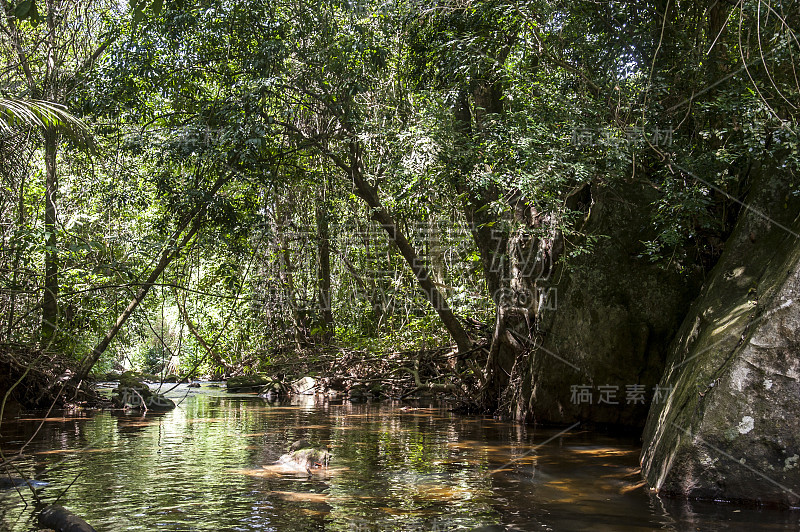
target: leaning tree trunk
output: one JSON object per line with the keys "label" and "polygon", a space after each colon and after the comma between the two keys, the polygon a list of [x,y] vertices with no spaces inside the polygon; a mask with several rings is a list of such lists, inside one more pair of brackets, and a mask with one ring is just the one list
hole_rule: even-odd
{"label": "leaning tree trunk", "polygon": [[331,292],[330,249],[330,233],[329,229],[330,209],[328,198],[328,178],[317,200],[316,218],[317,228],[318,260],[318,301],[320,322],[324,330],[325,342],[329,339],[333,324]]}
{"label": "leaning tree trunk", "polygon": [[450,308],[447,302],[435,285],[427,268],[392,216],[381,203],[376,190],[366,180],[363,174],[363,163],[359,147],[354,143],[350,143],[350,164],[346,166],[355,185],[358,194],[372,210],[372,218],[379,223],[387,233],[389,238],[397,247],[414,274],[422,291],[437,313],[456,344],[461,353],[471,350],[472,343],[458,319]]}
{"label": "leaning tree trunk", "polygon": [[[318,140],[310,137],[291,123],[277,121],[275,122],[300,135],[305,139],[318,147],[322,152],[351,178],[357,193],[371,209],[371,218],[381,224],[390,239],[397,247],[414,274],[421,290],[428,301],[434,308],[461,353],[468,351],[472,348],[472,341],[442,295],[436,287],[428,270],[418,256],[416,251],[402,232],[392,216],[381,203],[376,189],[368,183],[364,175],[363,162],[360,147],[355,139],[349,142],[348,160],[343,159],[331,151]],[[351,129],[350,133],[355,137],[355,133]]]}

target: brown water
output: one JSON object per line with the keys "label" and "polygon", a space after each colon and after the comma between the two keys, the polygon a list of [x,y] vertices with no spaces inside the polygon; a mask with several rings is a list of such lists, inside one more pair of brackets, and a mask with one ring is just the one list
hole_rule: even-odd
{"label": "brown water", "polygon": [[[577,428],[564,434],[481,418],[451,414],[445,405],[396,404],[336,405],[311,400],[271,405],[252,395],[231,395],[215,388],[189,389],[181,385],[169,395],[182,400],[177,409],[164,415],[130,416],[106,412],[84,415],[50,415],[17,467],[46,485],[38,493],[49,504],[72,484],[58,502],[90,522],[98,530],[246,531],[365,530],[798,530],[800,512],[740,508],[725,504],[692,504],[659,498],[643,486],[638,468],[639,447],[634,441],[591,434]],[[269,466],[299,437],[330,448],[333,455],[330,469],[310,478]],[[31,506],[26,507],[15,489],[0,490],[0,530],[35,530]],[[40,425],[41,416],[23,416],[0,425],[0,446],[8,455]],[[33,502],[29,492],[21,491],[28,502]]]}

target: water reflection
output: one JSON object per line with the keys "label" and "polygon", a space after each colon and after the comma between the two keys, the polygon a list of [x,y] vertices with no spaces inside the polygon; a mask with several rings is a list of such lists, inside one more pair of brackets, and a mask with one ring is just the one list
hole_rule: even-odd
{"label": "water reflection", "polygon": [[[16,462],[23,472],[49,484],[40,490],[41,497],[52,500],[74,481],[59,503],[84,517],[99,530],[509,530],[557,530],[750,529],[755,525],[777,530],[797,528],[799,517],[794,513],[664,501],[645,490],[637,465],[639,449],[633,442],[574,431],[535,447],[558,433],[480,418],[455,416],[439,405],[362,405],[317,403],[308,399],[290,404],[268,404],[249,394],[227,395],[219,389],[178,386],[169,395],[184,401],[172,412],[144,417],[105,412],[94,415],[49,416],[23,459]],[[271,466],[292,441],[302,438],[333,452],[332,468],[307,476]],[[0,529],[32,530],[31,513],[12,489],[0,491]],[[42,421],[41,416],[3,422],[0,443],[5,451],[23,443]]]}

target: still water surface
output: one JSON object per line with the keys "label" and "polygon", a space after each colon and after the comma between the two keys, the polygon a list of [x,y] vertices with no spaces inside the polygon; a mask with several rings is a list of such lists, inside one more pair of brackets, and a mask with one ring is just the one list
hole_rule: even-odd
{"label": "still water surface", "polygon": [[[232,395],[219,388],[190,389],[180,385],[168,394],[181,404],[171,413],[141,417],[109,412],[80,415],[50,415],[23,458],[16,462],[23,472],[49,484],[38,493],[50,503],[72,484],[58,502],[89,521],[98,531],[157,530],[183,531],[428,530],[749,530],[798,530],[800,513],[717,504],[688,503],[659,498],[643,487],[638,467],[638,442],[576,430],[560,435],[558,430],[539,430],[486,418],[451,414],[444,404],[381,403],[367,405],[333,404],[301,398],[287,404],[269,404],[253,395]],[[330,469],[310,477],[269,467],[292,442],[301,438],[329,448],[333,455]],[[37,530],[15,489],[0,490],[0,530]],[[0,443],[5,454],[12,452],[41,424],[41,414],[2,421]]]}

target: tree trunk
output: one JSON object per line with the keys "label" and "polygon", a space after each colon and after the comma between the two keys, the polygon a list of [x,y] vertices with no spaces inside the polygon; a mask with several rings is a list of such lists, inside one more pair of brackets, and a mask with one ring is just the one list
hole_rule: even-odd
{"label": "tree trunk", "polygon": [[290,228],[291,220],[288,210],[285,210],[280,198],[276,202],[276,228],[275,233],[278,252],[278,274],[287,296],[296,346],[301,351],[306,341],[306,325],[297,302],[295,286],[292,268],[291,252],[286,237],[286,230]]}
{"label": "tree trunk", "polygon": [[350,162],[349,169],[358,194],[372,210],[372,218],[380,224],[397,247],[414,274],[424,294],[435,310],[455,342],[460,352],[466,352],[471,348],[472,342],[445,299],[436,287],[431,278],[430,272],[426,267],[391,215],[382,205],[378,197],[377,192],[366,180],[363,174],[363,165],[360,151],[355,143],[350,143]]}
{"label": "tree trunk", "polygon": [[286,122],[277,122],[310,141],[321,149],[323,153],[350,176],[358,194],[372,210],[371,218],[381,224],[391,240],[395,243],[414,274],[426,298],[432,305],[461,352],[469,351],[472,346],[471,340],[443,297],[432,281],[429,272],[390,214],[381,204],[376,189],[366,181],[363,171],[363,160],[356,140],[351,140],[349,145],[348,162],[342,159],[317,140],[309,137],[295,126]]}
{"label": "tree trunk", "polygon": [[323,329],[326,343],[333,328],[333,321],[331,291],[330,248],[329,222],[330,214],[328,199],[328,178],[318,200],[316,214],[318,253],[318,292],[319,318]]}
{"label": "tree trunk", "polygon": [[45,256],[45,277],[42,307],[41,340],[44,345],[53,342],[57,331],[58,309],[58,259],[56,231],[56,204],[58,187],[57,183],[56,162],[58,143],[58,133],[52,130],[44,132],[46,177],[45,182],[45,243],[46,247]]}
{"label": "tree trunk", "polygon": [[[23,246],[18,244],[13,247],[12,272],[12,279],[8,315],[8,319],[6,335],[6,342],[10,343],[14,341],[12,338],[16,299],[16,292],[18,288],[19,274],[19,264],[23,251]],[[20,172],[20,179],[18,199],[17,228],[21,231],[24,227],[26,215],[25,199],[25,191],[26,179],[28,175],[27,166]]]}

